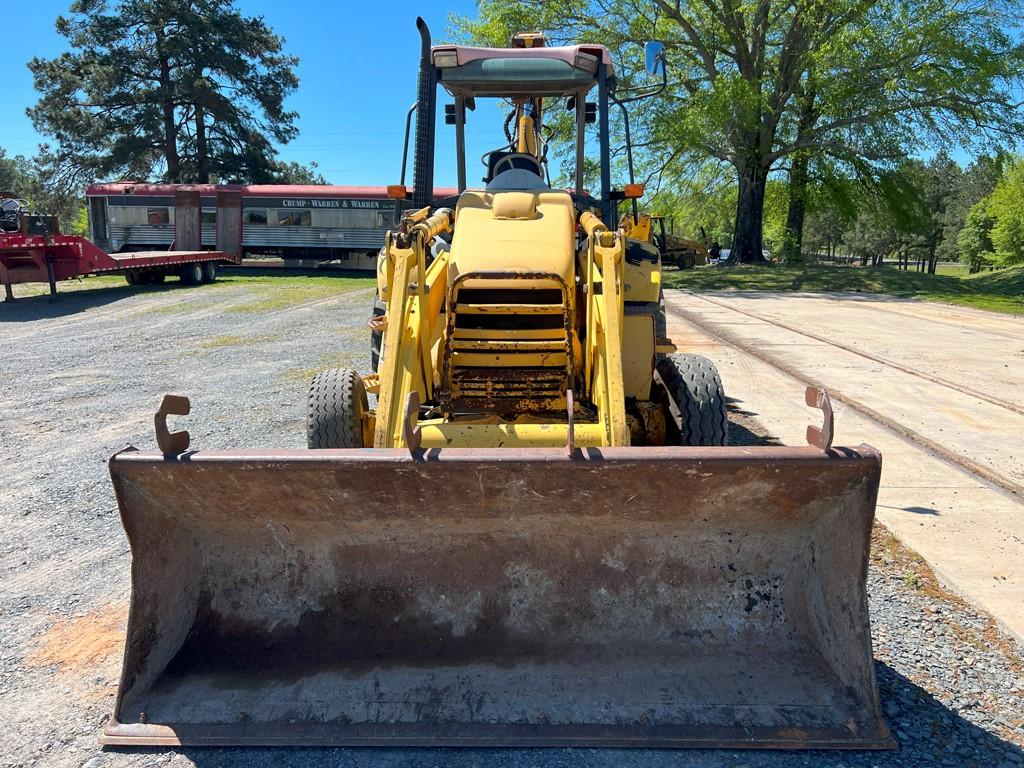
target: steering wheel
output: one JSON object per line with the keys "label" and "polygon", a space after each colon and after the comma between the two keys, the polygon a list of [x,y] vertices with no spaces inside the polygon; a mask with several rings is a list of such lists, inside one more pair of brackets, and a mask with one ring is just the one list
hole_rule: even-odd
{"label": "steering wheel", "polygon": [[489,159],[492,154],[499,152],[503,152],[512,149],[511,144],[506,144],[496,149],[485,152],[480,159],[482,164],[485,168],[489,167]]}
{"label": "steering wheel", "polygon": [[518,169],[527,170],[533,173],[539,173],[540,169],[539,161],[535,159],[531,162],[521,155],[512,155],[501,158],[496,162],[494,167],[493,176],[497,176],[504,171]]}

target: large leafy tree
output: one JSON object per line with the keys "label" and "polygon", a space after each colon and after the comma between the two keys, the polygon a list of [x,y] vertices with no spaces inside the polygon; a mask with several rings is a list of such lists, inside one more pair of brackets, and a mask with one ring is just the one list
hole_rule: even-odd
{"label": "large leafy tree", "polygon": [[[969,252],[965,252],[960,246],[959,235],[967,227],[971,211],[978,203],[986,200],[992,193],[1002,177],[1005,158],[1001,155],[980,156],[964,170],[956,187],[952,190],[942,217],[943,236],[938,248],[938,259],[945,261],[962,260],[976,271],[981,263],[977,257],[980,253],[992,251],[991,242],[986,243],[984,237],[976,237],[970,243]],[[984,204],[970,223],[975,233],[982,231],[978,228],[989,218]]]}
{"label": "large leafy tree", "polygon": [[968,212],[964,224],[957,237],[957,243],[961,262],[967,266],[971,275],[979,272],[983,267],[992,265],[996,260],[995,247],[992,241],[992,234],[996,221],[989,211],[987,198],[973,205]]}
{"label": "large leafy tree", "polygon": [[[712,158],[732,169],[737,191],[732,257],[737,261],[761,260],[765,196],[769,176],[786,169],[794,171],[799,209],[799,190],[816,158],[847,167],[852,176],[874,181],[924,144],[969,143],[1022,130],[1012,91],[1024,66],[1022,51],[1010,36],[1022,9],[1019,0],[748,0],[568,0],[522,0],[514,10],[499,0],[480,0],[477,20],[456,19],[456,25],[472,38],[493,42],[518,26],[545,26],[559,40],[605,42],[619,58],[620,80],[628,86],[637,67],[636,45],[654,37],[667,43],[673,85],[656,101],[635,111],[636,130],[650,161],[677,166],[690,157]],[[789,229],[802,230],[802,212],[794,210]]]}
{"label": "large leafy tree", "polygon": [[57,18],[57,31],[68,40],[71,50],[53,59],[35,58],[29,64],[41,100],[27,112],[39,131],[53,137],[55,145],[43,147],[42,161],[56,184],[71,188],[92,177],[162,178],[171,182],[206,182],[213,178],[236,181],[269,181],[274,179],[274,151],[271,141],[285,143],[296,135],[295,113],[285,110],[284,99],[297,87],[296,58],[283,53],[283,42],[261,18],[244,17],[229,0],[74,0],[69,15]]}
{"label": "large leafy tree", "polygon": [[1004,174],[987,200],[980,204],[993,222],[990,233],[995,255],[994,261],[1000,266],[1007,266],[1024,264],[1024,161],[1018,159],[1004,168]]}

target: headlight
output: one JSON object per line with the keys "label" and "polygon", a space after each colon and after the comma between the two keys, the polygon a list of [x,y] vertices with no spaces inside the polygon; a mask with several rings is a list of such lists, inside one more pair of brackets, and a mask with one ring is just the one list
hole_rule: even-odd
{"label": "headlight", "polygon": [[457,52],[453,51],[436,51],[433,56],[433,63],[436,68],[449,68],[458,66],[458,59]]}
{"label": "headlight", "polygon": [[598,65],[598,57],[584,52],[580,52],[575,55],[574,64],[574,68],[582,69],[592,74],[596,73]]}

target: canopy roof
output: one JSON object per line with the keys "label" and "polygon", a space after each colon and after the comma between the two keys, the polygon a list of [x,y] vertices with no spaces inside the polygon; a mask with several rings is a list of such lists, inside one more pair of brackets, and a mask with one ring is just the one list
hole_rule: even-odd
{"label": "canopy roof", "polygon": [[610,53],[605,46],[596,45],[520,48],[485,48],[445,45],[432,48],[432,60],[437,68],[440,83],[452,96],[476,96],[512,97],[517,96],[562,96],[589,90],[596,82],[598,63],[603,62],[611,74],[613,67]]}

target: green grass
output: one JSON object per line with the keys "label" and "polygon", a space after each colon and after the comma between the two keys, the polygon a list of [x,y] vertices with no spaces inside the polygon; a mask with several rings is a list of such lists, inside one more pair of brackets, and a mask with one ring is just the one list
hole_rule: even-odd
{"label": "green grass", "polygon": [[899,270],[893,267],[797,266],[768,265],[764,266],[711,267],[678,272],[663,272],[664,287],[703,291],[747,290],[752,291],[799,291],[817,293],[853,292],[875,293],[954,304],[1003,313],[1024,315],[1024,267],[960,276],[945,274],[930,275],[917,272]]}
{"label": "green grass", "polygon": [[255,313],[278,310],[360,289],[369,290],[375,285],[375,277],[369,275],[365,277],[316,276],[254,276],[230,277],[217,284],[230,285],[244,285],[250,288],[251,292],[243,302],[228,307],[225,311],[235,313]]}
{"label": "green grass", "polygon": [[333,355],[325,355],[318,358],[317,364],[307,367],[293,367],[285,370],[279,375],[284,382],[308,384],[318,372],[332,368],[344,368],[349,367],[349,360]]}
{"label": "green grass", "polygon": [[[129,286],[122,275],[91,276],[58,282],[58,293],[100,292],[107,293],[114,291],[127,296],[142,293],[164,294],[168,292],[182,290],[179,301],[164,307],[146,308],[146,312],[165,314],[191,310],[197,307],[195,300],[208,291],[242,287],[250,289],[237,302],[226,308],[227,312],[246,313],[268,311],[284,308],[358,289],[371,289],[375,283],[375,277],[369,273],[364,277],[321,275],[233,275],[221,276],[214,284],[185,288],[180,286],[176,277],[169,277],[165,283],[155,286]],[[14,285],[14,292],[17,299],[45,295],[49,289],[45,282]]]}
{"label": "green grass", "polygon": [[[58,293],[73,292],[102,288],[106,289],[124,287],[128,287],[124,277],[119,275],[96,275],[57,282]],[[48,283],[26,283],[13,285],[13,291],[16,298],[24,298],[48,294],[49,288]],[[0,289],[0,301],[2,301],[2,289]]]}
{"label": "green grass", "polygon": [[271,335],[255,336],[229,335],[224,335],[207,339],[200,342],[199,346],[205,349],[214,349],[239,346],[246,346],[274,341],[280,337]]}

